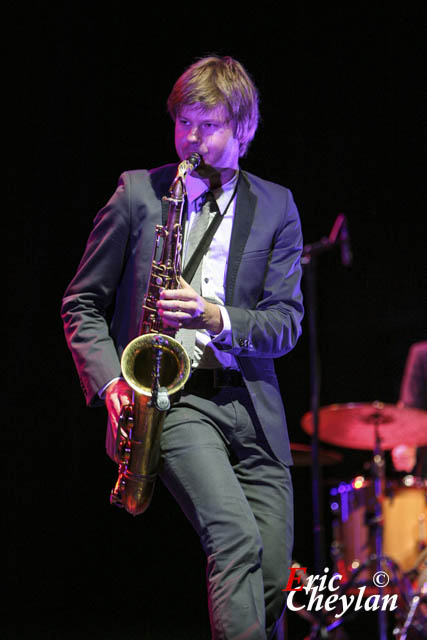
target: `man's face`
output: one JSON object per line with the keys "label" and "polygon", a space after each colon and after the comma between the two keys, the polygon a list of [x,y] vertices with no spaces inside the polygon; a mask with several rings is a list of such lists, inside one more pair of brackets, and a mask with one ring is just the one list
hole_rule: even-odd
{"label": "man's face", "polygon": [[175,144],[178,155],[181,160],[188,157],[194,152],[198,152],[203,158],[203,163],[198,171],[201,177],[207,177],[212,170],[220,174],[228,173],[238,168],[239,152],[239,142],[235,137],[233,130],[232,123],[228,121],[224,107],[220,106],[210,110],[203,110],[201,105],[183,106],[176,118],[175,129]]}

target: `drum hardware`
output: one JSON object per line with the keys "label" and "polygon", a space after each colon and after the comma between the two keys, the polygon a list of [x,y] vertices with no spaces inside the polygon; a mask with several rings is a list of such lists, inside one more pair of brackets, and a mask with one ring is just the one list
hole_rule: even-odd
{"label": "drum hardware", "polygon": [[[401,575],[401,569],[397,563],[384,552],[384,511],[383,504],[385,500],[385,467],[384,452],[403,442],[411,446],[422,446],[427,444],[427,412],[421,410],[385,404],[381,402],[363,403],[335,404],[318,410],[318,431],[319,439],[333,445],[356,449],[370,449],[373,453],[370,468],[371,480],[364,485],[364,478],[358,480],[363,483],[357,488],[370,487],[370,512],[362,514],[367,517],[364,523],[368,536],[362,549],[366,556],[369,544],[374,545],[374,552],[363,559],[354,558],[354,563],[349,567],[343,563],[344,550],[336,534],[330,551],[336,569],[347,580],[342,586],[344,594],[354,588],[365,572],[374,566],[376,572],[386,569],[392,574],[392,580],[389,586],[397,592],[401,602],[400,611],[406,607],[406,619],[401,629],[395,629],[394,635],[406,633],[410,626],[414,627],[420,605],[424,604],[426,596],[417,594],[408,597],[408,575]],[[381,607],[378,611],[378,622],[379,640],[387,640],[387,622],[386,613]],[[316,427],[312,412],[303,415],[301,423],[303,428],[307,433],[312,434]],[[425,517],[422,513],[418,523],[418,543],[422,544]],[[336,497],[342,498],[346,489],[340,486],[333,497],[336,510],[338,505]],[[347,500],[346,515],[353,514]],[[377,593],[384,593],[384,587],[377,587]],[[402,636],[399,640],[406,640],[406,635]],[[392,501],[393,497],[389,495],[387,500]],[[365,575],[362,584],[367,584]]]}
{"label": "drum hardware", "polygon": [[425,548],[418,557],[413,567],[403,575],[406,581],[404,593],[407,605],[399,610],[400,620],[393,631],[393,634],[397,640],[424,640],[427,636],[427,548]]}
{"label": "drum hardware", "polygon": [[[425,615],[421,614],[424,619],[424,624],[421,620],[417,620],[415,616],[419,607],[422,602],[419,595],[415,595],[412,599],[406,618],[403,625],[400,629],[397,626],[393,631],[393,635],[399,640],[407,640],[407,635],[411,628],[415,629],[415,633],[420,633],[419,638],[421,639],[426,637],[426,632],[427,632],[425,620]],[[427,598],[423,600],[427,603]],[[412,633],[410,638],[413,638]]]}
{"label": "drum hardware", "polygon": [[[311,446],[300,443],[290,443],[291,450],[294,466],[298,467],[302,466],[304,467],[312,465],[313,457],[313,451]],[[342,454],[333,450],[321,448],[319,451],[319,461],[322,466],[327,466],[339,463],[343,458]]]}
{"label": "drum hardware", "polygon": [[398,612],[397,623],[393,631],[393,636],[398,640],[424,640],[427,636],[427,591],[425,587],[419,591],[415,591],[410,587],[406,592],[406,602],[405,606],[401,606]]}
{"label": "drum hardware", "polygon": [[[379,430],[381,424],[385,424],[384,419],[384,413],[381,411],[374,411],[370,417],[370,424],[373,424],[375,432],[375,446],[371,469],[373,479],[375,496],[374,507],[374,517],[370,525],[374,533],[375,540],[376,560],[376,566],[377,572],[381,572],[383,568],[383,530],[382,507],[381,499],[384,492],[385,466],[385,462]],[[387,640],[387,614],[381,606],[378,612],[378,622],[379,640]],[[383,596],[384,592],[383,587],[378,587],[379,594]]]}

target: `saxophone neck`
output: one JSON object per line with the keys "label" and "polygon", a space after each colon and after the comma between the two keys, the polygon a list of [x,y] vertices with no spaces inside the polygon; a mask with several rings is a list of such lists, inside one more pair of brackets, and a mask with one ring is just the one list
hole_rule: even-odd
{"label": "saxophone neck", "polygon": [[181,202],[184,198],[186,194],[186,189],[185,185],[188,175],[200,165],[202,158],[199,153],[193,153],[190,157],[182,161],[178,166],[177,173],[170,188],[170,199],[176,201]]}

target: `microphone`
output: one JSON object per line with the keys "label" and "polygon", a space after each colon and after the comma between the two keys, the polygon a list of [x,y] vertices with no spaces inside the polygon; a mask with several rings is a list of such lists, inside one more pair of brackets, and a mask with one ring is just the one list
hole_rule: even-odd
{"label": "microphone", "polygon": [[339,214],[335,221],[329,236],[329,241],[332,246],[338,242],[340,243],[341,261],[343,265],[347,267],[351,266],[353,258],[348,228],[347,219],[344,214]]}
{"label": "microphone", "polygon": [[351,266],[353,259],[353,255],[351,247],[349,232],[348,227],[347,220],[344,215],[340,233],[340,243],[341,261],[343,265],[347,267]]}

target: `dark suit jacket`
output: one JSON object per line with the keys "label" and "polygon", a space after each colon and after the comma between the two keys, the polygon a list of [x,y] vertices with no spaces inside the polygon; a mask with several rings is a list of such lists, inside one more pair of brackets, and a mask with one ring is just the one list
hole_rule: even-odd
{"label": "dark suit jacket", "polygon": [[[226,278],[226,306],[230,317],[232,330],[232,346],[217,344],[218,348],[228,350],[236,357],[259,419],[269,443],[276,456],[288,465],[291,458],[284,411],[274,367],[273,358],[283,355],[293,348],[300,334],[303,311],[300,286],[301,270],[299,259],[302,248],[302,237],[298,213],[290,192],[282,187],[242,171],[238,189]],[[66,337],[76,365],[88,405],[99,404],[98,392],[109,380],[120,375],[120,357],[127,343],[138,335],[140,313],[149,278],[156,225],[162,223],[161,197],[167,193],[177,170],[175,164],[148,171],[142,170],[126,172],[121,176],[117,190],[105,207],[98,213],[77,273],[65,292],[62,308]],[[113,442],[107,429],[107,452],[113,457]]]}

